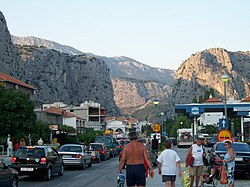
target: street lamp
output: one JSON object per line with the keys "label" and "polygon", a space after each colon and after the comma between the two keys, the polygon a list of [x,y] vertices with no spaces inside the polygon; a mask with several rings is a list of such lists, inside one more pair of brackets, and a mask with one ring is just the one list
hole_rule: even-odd
{"label": "street lamp", "polygon": [[159,101],[156,97],[153,102],[153,103],[156,107],[157,105],[158,107]]}
{"label": "street lamp", "polygon": [[180,129],[182,129],[183,122],[181,120],[180,125]]}
{"label": "street lamp", "polygon": [[226,85],[229,79],[229,76],[227,75],[222,75],[221,80],[224,84],[224,114],[226,122],[227,120],[227,105],[226,90]]}

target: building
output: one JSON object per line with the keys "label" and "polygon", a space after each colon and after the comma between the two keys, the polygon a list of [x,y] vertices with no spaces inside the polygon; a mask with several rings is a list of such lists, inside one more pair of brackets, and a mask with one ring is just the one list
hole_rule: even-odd
{"label": "building", "polygon": [[105,130],[106,128],[105,120],[106,114],[106,109],[102,107],[101,106],[99,103],[96,103],[92,101],[85,101],[85,102],[80,104],[80,106],[68,106],[61,108],[65,111],[80,117],[81,118],[85,120],[86,126],[88,128],[92,128],[95,130]]}
{"label": "building", "polygon": [[65,125],[73,127],[76,131],[78,133],[84,133],[85,124],[85,120],[73,114],[67,112],[59,108],[55,107],[51,107],[42,110],[36,109],[35,112],[37,116],[37,120],[41,121],[46,122],[51,125]]}
{"label": "building", "polygon": [[6,89],[10,89],[14,91],[20,91],[26,94],[29,99],[31,100],[35,100],[35,98],[36,88],[23,82],[8,75],[3,73],[4,72],[0,72],[0,85],[4,86]]}
{"label": "building", "polygon": [[107,125],[106,128],[108,130],[110,130],[114,132],[123,132],[127,134],[131,129],[138,130],[136,129],[140,127],[136,124],[138,124],[138,120],[134,118],[118,117],[109,117],[105,119]]}

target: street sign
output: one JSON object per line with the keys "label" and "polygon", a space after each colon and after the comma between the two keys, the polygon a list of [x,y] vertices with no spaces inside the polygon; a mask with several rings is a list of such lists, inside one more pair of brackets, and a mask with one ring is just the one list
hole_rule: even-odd
{"label": "street sign", "polygon": [[199,115],[199,108],[197,107],[192,107],[191,109],[191,113],[194,115]]}
{"label": "street sign", "polygon": [[236,111],[250,111],[250,107],[233,107],[233,110]]}
{"label": "street sign", "polygon": [[223,119],[219,119],[219,127],[223,129],[228,129],[228,119],[222,118]]}
{"label": "street sign", "polygon": [[153,124],[152,126],[152,130],[155,132],[160,132],[161,128],[161,125],[159,124]]}
{"label": "street sign", "polygon": [[222,142],[224,140],[232,140],[232,134],[229,130],[225,129],[221,130],[218,132],[218,133],[217,137],[219,142]]}

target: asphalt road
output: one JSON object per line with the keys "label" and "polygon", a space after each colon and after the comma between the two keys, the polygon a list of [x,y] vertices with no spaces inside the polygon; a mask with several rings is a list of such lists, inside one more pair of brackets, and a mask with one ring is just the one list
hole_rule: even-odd
{"label": "asphalt road", "polygon": [[[38,178],[33,178],[25,176],[20,178],[19,185],[21,187],[57,187],[55,186],[65,187],[116,187],[117,174],[118,162],[118,157],[98,163],[93,163],[91,168],[87,168],[83,170],[76,168],[69,168],[65,170],[64,176],[59,176],[55,175],[51,181],[44,181]],[[246,187],[250,186],[250,180],[244,176],[236,176],[235,186]],[[153,179],[149,179],[147,187],[152,187],[165,186],[161,181],[161,177],[156,175]],[[177,151],[181,159],[182,166],[184,166],[185,159],[188,149],[186,148],[177,148],[176,145],[173,149]],[[181,178],[178,177],[176,183],[177,187],[181,186]],[[8,157],[7,159],[9,160],[12,158]]]}
{"label": "asphalt road", "polygon": [[65,187],[96,187],[100,186],[107,187],[115,187],[116,185],[117,173],[118,161],[118,157],[97,163],[93,163],[91,168],[87,168],[83,170],[76,168],[66,168],[63,176],[59,176],[55,175],[51,180],[52,181],[44,181],[41,179],[36,179],[29,177],[21,177],[19,184],[20,187],[58,187],[56,186]]}

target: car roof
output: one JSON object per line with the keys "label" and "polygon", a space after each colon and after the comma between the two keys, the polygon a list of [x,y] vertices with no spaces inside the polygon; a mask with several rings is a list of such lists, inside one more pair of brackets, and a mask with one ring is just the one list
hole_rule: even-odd
{"label": "car roof", "polygon": [[89,143],[92,144],[98,144],[103,145],[105,143]]}
{"label": "car roof", "polygon": [[51,148],[53,146],[48,146],[40,145],[42,146],[37,145],[35,146],[27,146],[19,147],[20,149],[27,148],[49,148],[50,147]]}
{"label": "car roof", "polygon": [[79,144],[65,144],[62,146],[78,146],[83,147],[83,145]]}
{"label": "car roof", "polygon": [[[243,142],[232,142],[232,144],[246,144],[249,145],[247,143]],[[226,142],[218,142],[215,144],[224,144]]]}

